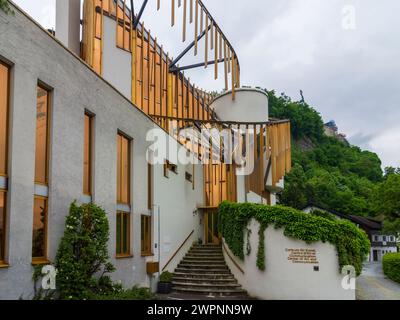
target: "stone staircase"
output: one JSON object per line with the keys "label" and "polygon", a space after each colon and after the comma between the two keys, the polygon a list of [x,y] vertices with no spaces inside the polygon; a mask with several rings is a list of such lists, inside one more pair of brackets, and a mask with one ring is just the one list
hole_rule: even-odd
{"label": "stone staircase", "polygon": [[180,263],[175,271],[173,278],[173,288],[174,292],[180,293],[205,295],[222,297],[227,296],[231,297],[235,296],[242,297],[247,297],[246,291],[241,288],[237,281],[231,273],[225,262],[221,246],[219,245],[194,245]]}

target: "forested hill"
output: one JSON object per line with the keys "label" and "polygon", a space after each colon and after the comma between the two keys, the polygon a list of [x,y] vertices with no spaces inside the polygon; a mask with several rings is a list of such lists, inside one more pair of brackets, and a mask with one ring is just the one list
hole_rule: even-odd
{"label": "forested hill", "polygon": [[[381,168],[381,161],[375,153],[361,150],[358,146],[352,146],[333,137],[329,137],[324,134],[323,120],[318,112],[306,103],[293,101],[285,95],[277,96],[274,91],[267,91],[269,99],[270,116],[274,118],[283,118],[291,120],[293,147],[292,153],[293,169],[285,178],[285,189],[281,196],[281,203],[300,209],[303,209],[309,202],[327,209],[332,209],[343,213],[356,215],[400,218],[400,171],[389,167],[384,174]],[[397,202],[392,200],[393,196]]]}

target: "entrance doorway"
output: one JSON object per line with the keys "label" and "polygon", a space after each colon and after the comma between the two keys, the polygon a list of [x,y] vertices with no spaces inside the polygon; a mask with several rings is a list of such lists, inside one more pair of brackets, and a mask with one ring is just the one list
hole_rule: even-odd
{"label": "entrance doorway", "polygon": [[376,262],[378,261],[378,250],[373,250],[373,261]]}
{"label": "entrance doorway", "polygon": [[218,211],[216,210],[212,210],[214,211],[209,211],[205,212],[204,216],[205,236],[205,244],[220,244],[221,242],[221,238],[218,231]]}

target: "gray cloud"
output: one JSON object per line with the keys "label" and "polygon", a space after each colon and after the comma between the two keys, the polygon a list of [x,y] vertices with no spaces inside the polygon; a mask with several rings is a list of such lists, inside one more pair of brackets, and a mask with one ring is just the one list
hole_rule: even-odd
{"label": "gray cloud", "polygon": [[[400,127],[398,123],[400,118],[400,58],[400,39],[397,34],[400,29],[400,21],[397,16],[400,11],[400,0],[327,0],[249,0],[203,0],[206,4],[236,49],[240,59],[242,72],[242,84],[263,87],[286,93],[295,99],[299,99],[299,89],[303,90],[307,101],[321,113],[325,120],[335,119],[341,131],[347,134],[352,142],[379,154],[385,165],[400,166]],[[162,10],[156,13],[154,1],[150,1],[149,6],[143,18],[146,24],[164,45],[171,55],[176,56],[188,43],[181,43],[180,12],[178,13],[177,24],[172,30],[169,26],[170,22],[169,14],[170,6],[169,1],[162,2]],[[54,25],[54,0],[15,0],[25,9],[48,28]],[[222,81],[213,81],[213,68],[187,73],[201,87],[212,90],[224,88]],[[345,30],[342,25],[344,16],[342,10],[347,5],[354,5],[356,17],[356,30]],[[204,56],[201,49],[198,57],[188,56],[181,64],[199,62]],[[141,1],[134,0],[140,6]]]}

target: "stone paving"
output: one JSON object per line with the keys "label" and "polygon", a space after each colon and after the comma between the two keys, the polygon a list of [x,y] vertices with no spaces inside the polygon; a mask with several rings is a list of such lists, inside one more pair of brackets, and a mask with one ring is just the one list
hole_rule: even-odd
{"label": "stone paving", "polygon": [[364,265],[363,272],[361,276],[357,280],[356,290],[357,300],[400,300],[400,284],[397,283],[385,277],[382,270],[382,263],[369,263]]}

